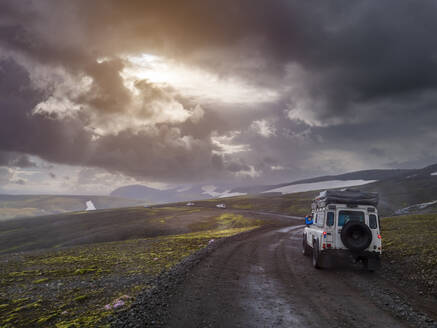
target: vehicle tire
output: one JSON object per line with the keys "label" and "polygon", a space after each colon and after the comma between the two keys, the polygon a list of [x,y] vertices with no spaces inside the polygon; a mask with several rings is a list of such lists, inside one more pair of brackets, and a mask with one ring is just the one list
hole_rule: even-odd
{"label": "vehicle tire", "polygon": [[309,247],[307,242],[307,238],[306,234],[303,234],[302,253],[305,256],[309,256],[310,254],[310,247]]}
{"label": "vehicle tire", "polygon": [[320,269],[319,258],[319,250],[316,242],[313,242],[312,257],[312,264],[314,268],[319,269]]}
{"label": "vehicle tire", "polygon": [[345,247],[353,251],[362,251],[369,247],[369,246],[372,241],[372,234],[370,228],[365,224],[361,222],[350,221],[343,226],[341,233],[341,239]]}

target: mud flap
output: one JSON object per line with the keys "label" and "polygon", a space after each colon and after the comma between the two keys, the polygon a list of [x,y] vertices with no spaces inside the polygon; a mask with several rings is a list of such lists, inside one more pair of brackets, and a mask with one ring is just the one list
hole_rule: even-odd
{"label": "mud flap", "polygon": [[364,264],[366,269],[372,272],[379,269],[381,267],[380,258],[376,256],[372,256],[372,257],[367,258]]}

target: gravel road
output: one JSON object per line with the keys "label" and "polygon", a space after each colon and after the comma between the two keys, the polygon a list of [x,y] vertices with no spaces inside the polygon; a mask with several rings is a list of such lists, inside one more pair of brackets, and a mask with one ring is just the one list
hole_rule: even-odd
{"label": "gravel road", "polygon": [[140,297],[138,303],[128,311],[120,315],[113,325],[120,327],[291,327],[436,327],[436,322],[425,315],[414,311],[409,304],[400,297],[392,293],[390,287],[386,286],[378,274],[369,273],[355,266],[343,268],[316,270],[311,265],[311,260],[301,254],[302,227],[298,221],[290,220],[287,226],[269,226],[221,241],[182,264],[179,268],[165,277],[161,277],[157,288]]}

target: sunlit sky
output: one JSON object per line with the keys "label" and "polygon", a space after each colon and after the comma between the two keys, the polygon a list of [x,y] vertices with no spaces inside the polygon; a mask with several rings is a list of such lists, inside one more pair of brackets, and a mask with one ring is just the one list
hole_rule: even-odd
{"label": "sunlit sky", "polygon": [[237,186],[281,183],[303,178],[372,168],[418,168],[437,162],[437,97],[436,46],[434,40],[437,6],[434,2],[413,3],[398,1],[356,3],[340,1],[313,3],[298,1],[160,1],[7,1],[0,3],[0,116],[0,193],[106,194],[123,185],[141,184],[160,189],[198,185],[213,187],[217,185]]}

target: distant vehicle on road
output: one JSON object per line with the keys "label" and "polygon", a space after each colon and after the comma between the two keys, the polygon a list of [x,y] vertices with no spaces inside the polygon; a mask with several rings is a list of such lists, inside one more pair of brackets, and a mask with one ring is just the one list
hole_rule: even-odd
{"label": "distant vehicle on road", "polygon": [[306,218],[312,217],[312,220],[306,220],[307,225],[303,233],[303,254],[309,256],[312,252],[312,263],[315,268],[319,268],[330,262],[336,257],[352,258],[356,262],[361,262],[370,272],[379,267],[382,248],[379,219],[377,209],[378,193],[362,192],[355,189],[345,189],[340,191],[332,190],[323,191],[312,202],[312,214]]}
{"label": "distant vehicle on road", "polygon": [[216,207],[225,209],[226,207],[226,205],[222,203],[221,204],[217,204]]}
{"label": "distant vehicle on road", "polygon": [[195,206],[195,203],[193,202],[190,202],[186,203],[186,206]]}

